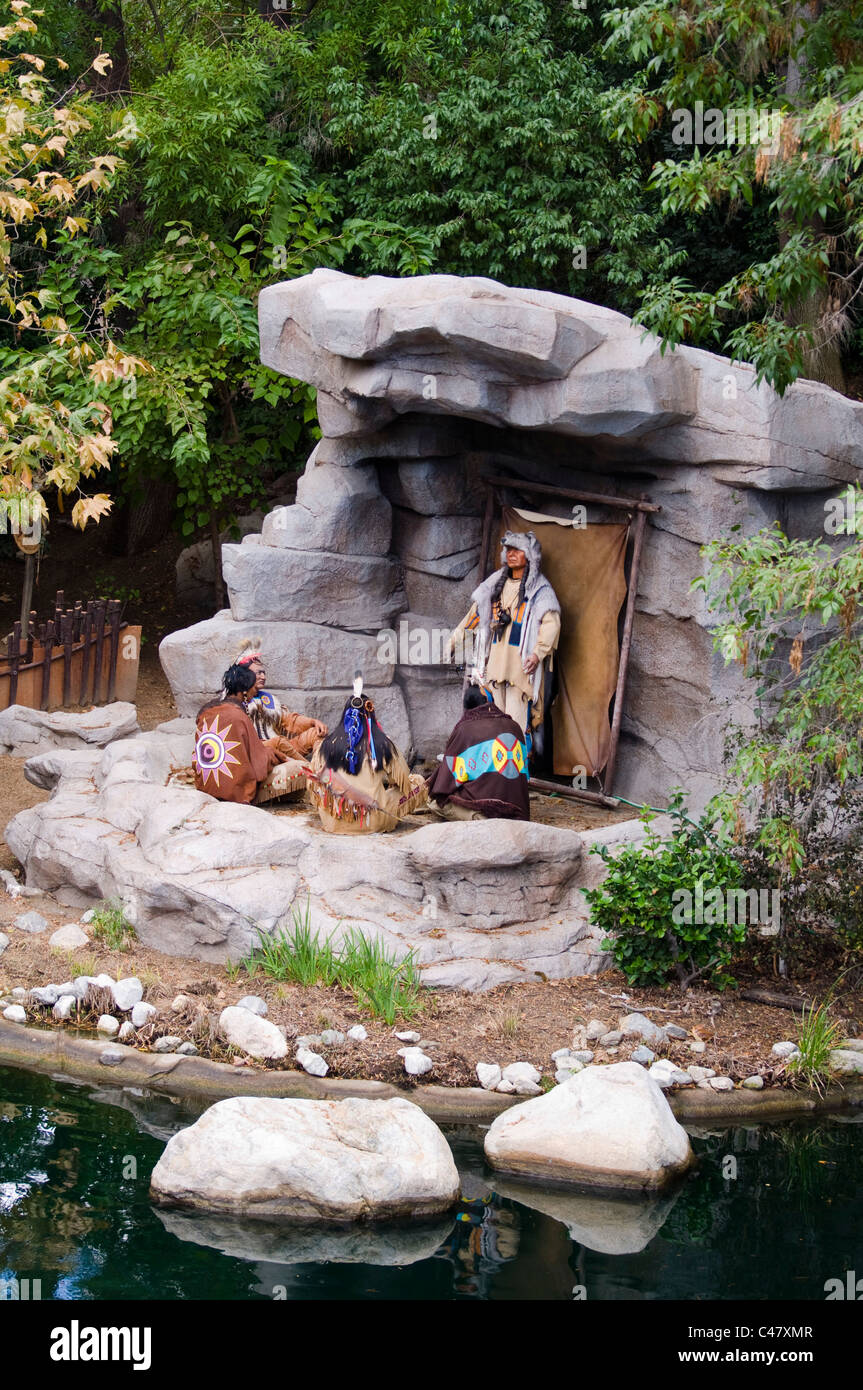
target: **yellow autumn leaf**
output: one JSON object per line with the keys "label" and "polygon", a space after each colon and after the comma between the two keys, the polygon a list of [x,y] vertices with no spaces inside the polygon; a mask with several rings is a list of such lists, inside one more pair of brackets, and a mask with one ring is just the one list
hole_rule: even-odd
{"label": "yellow autumn leaf", "polygon": [[45,64],[44,60],[36,55],[22,52],[19,56],[22,60],[31,64],[40,72],[44,71]]}
{"label": "yellow autumn leaf", "polygon": [[62,70],[68,70],[69,65],[63,60],[59,58],[55,58],[54,60],[61,69]]}
{"label": "yellow autumn leaf", "polygon": [[53,198],[56,202],[70,202],[74,199],[75,189],[69,180],[63,177],[53,176],[54,180],[47,192],[49,197]]}
{"label": "yellow autumn leaf", "polygon": [[8,213],[13,222],[17,225],[34,216],[37,210],[36,206],[29,200],[16,197],[0,189],[0,211]]}
{"label": "yellow autumn leaf", "polygon": [[102,516],[111,510],[113,500],[105,494],[98,494],[91,497],[79,499],[75,504],[72,510],[72,524],[82,529],[86,526],[88,520],[94,520],[98,523]]}
{"label": "yellow autumn leaf", "polygon": [[109,186],[109,181],[107,176],[103,170],[96,168],[91,168],[79,177],[76,181],[75,187],[79,191],[88,186],[98,189],[104,187]]}
{"label": "yellow autumn leaf", "polygon": [[64,228],[69,232],[72,237],[76,236],[79,231],[83,231],[87,229],[88,225],[87,219],[68,216],[64,219]]}
{"label": "yellow autumn leaf", "polygon": [[113,66],[111,58],[106,53],[100,53],[94,60],[92,66],[99,75],[105,75],[109,69]]}

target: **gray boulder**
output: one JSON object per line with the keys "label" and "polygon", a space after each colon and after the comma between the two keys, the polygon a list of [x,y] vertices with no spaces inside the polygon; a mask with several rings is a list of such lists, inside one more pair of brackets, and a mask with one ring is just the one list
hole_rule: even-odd
{"label": "gray boulder", "polygon": [[104,746],[115,739],[124,738],[138,731],[137,713],[134,706],[125,702],[117,702],[82,713],[37,710],[14,704],[0,712],[0,751],[28,758],[56,748],[75,749]]}
{"label": "gray boulder", "polygon": [[323,1101],[238,1097],[213,1104],[195,1124],[171,1138],[151,1177],[151,1197],[160,1204],[308,1222],[323,1221],[349,1222],[433,1216],[451,1208],[458,1196],[459,1178],[449,1147],[436,1125],[415,1106],[403,1099]]}
{"label": "gray boulder", "polygon": [[496,1170],[535,1178],[541,1174],[546,1181],[634,1191],[657,1190],[687,1170],[693,1159],[688,1137],[676,1120],[658,1087],[638,1064],[627,1062],[587,1068],[546,1094],[513,1107],[496,1118],[484,1139],[487,1159]]}
{"label": "gray boulder", "polygon": [[298,482],[296,505],[276,508],[267,515],[260,531],[264,546],[304,551],[315,550],[345,554],[384,555],[389,551],[392,526],[392,510],[389,502],[381,493],[375,468],[370,466],[345,469],[330,465],[320,464],[306,471]]}

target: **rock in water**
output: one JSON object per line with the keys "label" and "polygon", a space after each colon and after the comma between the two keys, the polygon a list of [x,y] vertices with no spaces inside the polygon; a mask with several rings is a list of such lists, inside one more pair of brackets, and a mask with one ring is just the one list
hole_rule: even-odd
{"label": "rock in water", "polygon": [[150,1196],[160,1204],[309,1222],[330,1221],[343,1222],[426,1217],[449,1210],[459,1194],[459,1177],[448,1145],[441,1131],[418,1107],[403,1099],[322,1101],[241,1096],[215,1103],[195,1124],[172,1136],[152,1174]]}
{"label": "rock in water", "polygon": [[262,1059],[281,1059],[287,1055],[288,1049],[285,1039],[274,1024],[244,1008],[229,1006],[223,1010],[220,1016],[220,1026],[226,1041],[252,1056]]}
{"label": "rock in water", "polygon": [[494,1168],[517,1175],[598,1188],[644,1191],[660,1189],[687,1169],[693,1158],[687,1134],[675,1119],[661,1090],[638,1063],[625,1062],[586,1069],[546,1094],[509,1109],[495,1119],[485,1139],[485,1154]]}

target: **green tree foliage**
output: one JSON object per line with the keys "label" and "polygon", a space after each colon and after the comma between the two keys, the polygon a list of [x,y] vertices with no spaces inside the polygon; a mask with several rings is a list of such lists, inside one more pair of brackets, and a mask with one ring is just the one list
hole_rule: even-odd
{"label": "green tree foliage", "polygon": [[853,486],[827,505],[826,527],[837,538],[831,543],[788,539],[777,525],[747,538],[737,535],[707,546],[708,574],[695,582],[719,618],[713,638],[726,663],[738,662],[755,684],[757,719],[752,727],[730,731],[727,787],[711,801],[709,813],[734,834],[749,880],[781,889],[782,951],[806,956],[814,934],[836,944],[847,960],[859,962],[863,939],[863,661],[861,654],[863,571],[863,491]]}
{"label": "green tree foliage", "polygon": [[[657,155],[650,184],[660,195],[663,215],[682,219],[687,250],[696,265],[699,232],[716,235],[719,210],[733,220],[746,208],[754,236],[735,274],[694,283],[683,275],[654,281],[645,293],[640,318],[670,346],[685,341],[717,346],[756,367],[758,380],[767,380],[781,392],[803,372],[842,386],[839,350],[860,321],[859,298],[863,284],[863,108],[859,11],[844,0],[823,0],[816,6],[775,1],[723,0],[692,4],[632,0],[606,13],[608,51],[638,65],[606,100],[610,128],[624,145],[648,143]],[[761,122],[737,118],[729,130],[730,112],[760,114]],[[765,226],[773,231],[764,245]],[[702,106],[700,127],[695,104]]]}
{"label": "green tree foliage", "polygon": [[662,278],[675,264],[668,242],[661,234],[657,202],[642,193],[647,169],[640,151],[608,141],[602,125],[603,69],[598,52],[598,32],[586,9],[520,0],[503,7],[486,0],[352,0],[326,0],[314,7],[308,23],[285,37],[289,65],[284,104],[290,127],[352,212],[420,229],[431,238],[436,271],[484,275],[510,283],[578,294],[631,309],[648,278]]}

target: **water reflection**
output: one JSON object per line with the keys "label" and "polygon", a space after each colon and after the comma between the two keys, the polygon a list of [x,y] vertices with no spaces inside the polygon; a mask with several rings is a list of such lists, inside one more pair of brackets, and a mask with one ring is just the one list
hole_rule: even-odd
{"label": "water reflection", "polygon": [[491,1179],[495,1191],[502,1196],[547,1215],[564,1225],[574,1242],[596,1252],[616,1255],[635,1254],[645,1249],[660,1231],[680,1194],[680,1188],[665,1196],[636,1199],[618,1199],[544,1189],[495,1174]]}
{"label": "water reflection", "polygon": [[286,1265],[313,1263],[361,1264],[402,1267],[432,1258],[449,1234],[452,1222],[449,1216],[430,1224],[357,1226],[339,1229],[272,1223],[254,1220],[245,1222],[231,1217],[156,1209],[155,1214],[168,1233],[182,1241],[211,1248],[244,1261]]}
{"label": "water reflection", "polygon": [[478,1136],[449,1135],[463,1183],[461,1203],[440,1223],[321,1232],[152,1209],[148,1179],[169,1135],[196,1118],[197,1108],[107,1086],[97,1092],[20,1072],[0,1072],[0,1268],[6,1277],[41,1279],[43,1299],[398,1299],[402,1300],[659,1299],[823,1299],[825,1281],[863,1267],[863,1194],[856,1179],[863,1151],[862,1115],[844,1115],[821,1123],[701,1129],[692,1135],[699,1166],[678,1189],[662,1197],[635,1202],[544,1189],[487,1172]]}

